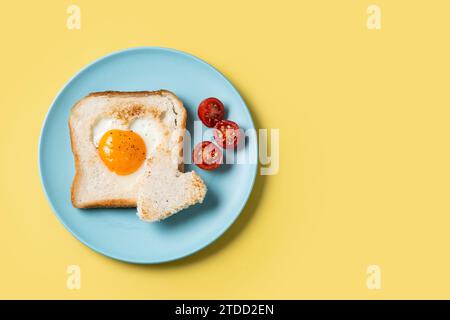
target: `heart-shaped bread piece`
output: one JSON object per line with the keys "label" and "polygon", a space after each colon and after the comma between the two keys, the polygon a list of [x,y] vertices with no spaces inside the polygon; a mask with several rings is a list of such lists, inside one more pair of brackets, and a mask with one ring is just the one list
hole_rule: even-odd
{"label": "heart-shaped bread piece", "polygon": [[147,160],[145,172],[140,182],[137,198],[137,214],[139,218],[145,221],[150,222],[162,220],[188,207],[197,203],[202,203],[206,194],[207,190],[206,186],[200,177],[193,171],[185,173],[179,171],[178,164],[174,162],[169,151],[162,150],[153,157]]}

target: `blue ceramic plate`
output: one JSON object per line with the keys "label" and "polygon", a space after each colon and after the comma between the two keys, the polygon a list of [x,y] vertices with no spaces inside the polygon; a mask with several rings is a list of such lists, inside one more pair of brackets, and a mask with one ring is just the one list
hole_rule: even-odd
{"label": "blue ceramic plate", "polygon": [[[251,192],[255,179],[257,167],[256,163],[246,164],[225,165],[215,171],[207,172],[190,165],[186,165],[186,170],[195,170],[204,180],[208,188],[204,203],[193,206],[161,222],[155,223],[146,223],[139,220],[135,213],[136,209],[96,209],[80,210],[71,206],[70,189],[74,172],[74,163],[70,145],[68,122],[70,111],[75,102],[91,92],[108,90],[129,91],[167,89],[178,95],[184,103],[188,113],[188,130],[197,116],[197,107],[200,101],[207,97],[213,96],[222,100],[226,107],[227,117],[237,122],[245,130],[254,128],[250,113],[238,92],[225,77],[210,65],[193,56],[176,50],[152,47],[144,47],[120,51],[99,59],[79,72],[73,79],[69,81],[56,98],[47,115],[41,134],[39,150],[39,162],[41,178],[48,200],[59,219],[74,236],[92,249],[109,257],[132,263],[161,263],[185,257],[207,246],[227,230],[241,212]],[[256,158],[257,142],[253,139],[247,139],[247,144],[241,152],[246,151]]]}

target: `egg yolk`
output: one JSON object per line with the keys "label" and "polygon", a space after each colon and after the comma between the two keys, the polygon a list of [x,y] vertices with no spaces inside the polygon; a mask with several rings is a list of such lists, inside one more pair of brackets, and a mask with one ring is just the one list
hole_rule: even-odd
{"label": "egg yolk", "polygon": [[142,138],[137,134],[132,131],[127,131],[114,129],[108,131],[104,134],[99,142],[98,150],[100,157],[109,170],[119,175],[127,175],[136,171],[143,163],[146,157],[146,147]]}

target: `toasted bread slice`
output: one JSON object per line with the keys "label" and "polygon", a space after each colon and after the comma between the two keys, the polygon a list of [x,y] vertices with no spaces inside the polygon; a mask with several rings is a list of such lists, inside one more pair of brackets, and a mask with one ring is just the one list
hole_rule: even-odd
{"label": "toasted bread slice", "polygon": [[175,94],[164,90],[158,91],[126,92],[111,91],[92,93],[79,101],[72,109],[69,122],[72,149],[75,160],[75,174],[71,191],[71,196],[74,207],[80,208],[103,207],[136,207],[139,179],[145,172],[143,164],[137,171],[129,175],[118,175],[108,169],[102,161],[97,150],[98,131],[105,132],[110,129],[133,130],[134,126],[139,124],[142,130],[152,129],[147,146],[147,158],[155,155],[158,146],[163,146],[169,150],[172,161],[182,168],[183,164],[183,140],[186,124],[186,112],[182,103]]}
{"label": "toasted bread slice", "polygon": [[171,158],[169,151],[161,151],[151,158],[147,160],[146,171],[142,178],[138,194],[137,203],[137,215],[143,220],[149,222],[158,221],[166,218],[194,204],[203,202],[207,189],[203,181],[194,171],[186,173],[181,173]]}

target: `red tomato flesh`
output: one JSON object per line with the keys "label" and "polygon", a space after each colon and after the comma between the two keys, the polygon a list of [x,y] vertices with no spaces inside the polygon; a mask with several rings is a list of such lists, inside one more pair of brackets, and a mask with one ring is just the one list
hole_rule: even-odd
{"label": "red tomato flesh", "polygon": [[238,145],[241,135],[239,125],[232,121],[226,120],[221,120],[216,123],[214,133],[214,137],[218,144],[224,148],[234,148]]}
{"label": "red tomato flesh", "polygon": [[198,144],[197,144],[193,151],[192,155],[193,163],[197,165],[200,168],[206,170],[213,170],[219,167],[222,163],[222,153],[218,147],[210,141],[204,141]]}
{"label": "red tomato flesh", "polygon": [[198,111],[198,115],[204,125],[210,128],[214,127],[216,123],[224,118],[225,113],[223,104],[220,100],[216,98],[211,97],[204,100],[199,104]]}

